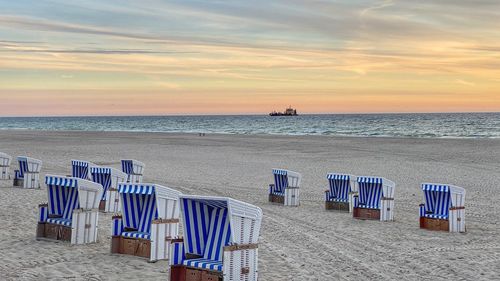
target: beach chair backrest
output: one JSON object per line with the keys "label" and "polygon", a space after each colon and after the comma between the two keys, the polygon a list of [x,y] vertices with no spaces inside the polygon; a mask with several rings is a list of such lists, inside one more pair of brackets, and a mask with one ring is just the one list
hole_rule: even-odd
{"label": "beach chair backrest", "polygon": [[180,199],[181,201],[181,210],[184,233],[184,248],[187,253],[203,256],[202,258],[217,261],[222,261],[223,251],[224,246],[231,244],[237,244],[256,243],[259,235],[262,213],[258,207],[242,202],[228,198],[220,197],[182,195]]}
{"label": "beach chair backrest", "polygon": [[369,177],[358,177],[357,180],[359,187],[359,203],[368,207],[377,209],[380,208],[380,200],[383,196],[383,178]]}
{"label": "beach chair backrest", "polygon": [[126,174],[116,169],[109,167],[97,167],[93,166],[90,168],[92,179],[92,181],[98,183],[102,185],[104,190],[102,197],[102,200],[105,200],[106,193],[110,187],[116,187],[119,182],[125,182],[127,178]]}
{"label": "beach chair backrest", "polygon": [[442,184],[428,183],[423,183],[421,187],[424,193],[425,207],[425,212],[435,215],[444,216],[448,217],[449,213],[449,209],[452,207],[463,207],[463,203],[465,196],[465,190],[462,188],[454,186]]}
{"label": "beach chair backrest", "polygon": [[349,192],[353,191],[352,190],[351,185],[351,176],[346,174],[339,174],[331,173],[327,175],[327,178],[329,182],[330,194],[333,198],[336,198],[346,200],[348,199]]}
{"label": "beach chair backrest", "polygon": [[22,178],[24,177],[24,173],[27,172],[28,168],[28,164],[27,159],[26,157],[18,157],[19,168],[18,172],[18,176]]}
{"label": "beach chair backrest", "polygon": [[10,166],[12,158],[10,155],[0,152],[0,167],[6,167]]}
{"label": "beach chair backrest", "polygon": [[283,169],[273,169],[272,171],[274,179],[275,189],[275,191],[282,192],[283,192],[285,188],[292,187],[299,187],[301,182],[301,176],[299,173]]}
{"label": "beach chair backrest", "polygon": [[150,233],[151,228],[151,224],[153,220],[158,218],[157,204],[155,188],[155,184],[136,184],[120,183],[118,186],[118,191],[121,197],[123,224],[125,228],[135,229],[140,232]]}
{"label": "beach chair backrest", "polygon": [[127,174],[130,175],[130,174],[141,175],[143,174],[144,166],[145,166],[144,163],[141,162],[136,160],[130,159],[126,159],[128,160],[121,160],[122,167],[122,171]]}
{"label": "beach chair backrest", "polygon": [[72,177],[75,177],[83,179],[89,179],[91,178],[90,173],[90,168],[94,166],[96,166],[92,163],[87,161],[76,160],[72,160]]}

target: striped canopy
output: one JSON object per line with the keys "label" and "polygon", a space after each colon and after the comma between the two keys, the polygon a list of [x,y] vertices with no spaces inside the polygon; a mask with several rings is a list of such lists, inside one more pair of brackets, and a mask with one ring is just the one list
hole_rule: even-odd
{"label": "striped canopy", "polygon": [[115,189],[118,182],[117,178],[121,178],[121,182],[126,180],[126,175],[120,171],[116,169],[109,167],[102,167],[90,166],[90,170],[92,177],[92,181],[93,181],[102,185],[104,190],[102,197],[102,201],[106,199],[106,194],[107,190],[111,187],[115,187]]}
{"label": "striped canopy", "polygon": [[72,218],[72,214],[74,209],[79,208],[78,191],[78,181],[76,178],[72,178],[55,176],[46,176],[45,181],[47,186],[48,198],[48,207],[50,215],[56,215],[60,216],[64,219],[71,220]]}
{"label": "striped canopy", "polygon": [[357,177],[357,181],[359,185],[359,204],[364,207],[368,208],[379,209],[380,207],[380,199],[384,196],[383,187],[383,178],[373,177]]}
{"label": "striped canopy", "polygon": [[449,214],[449,209],[452,207],[463,206],[463,203],[465,195],[465,191],[463,188],[444,184],[423,183],[421,186],[423,193],[424,191],[425,207],[425,212],[427,216],[445,218],[447,218]]}
{"label": "striped canopy", "polygon": [[119,187],[119,193],[134,194],[138,194],[151,195],[155,193],[155,185],[149,184],[120,184]]}
{"label": "striped canopy", "polygon": [[331,173],[327,175],[327,179],[329,180],[330,194],[329,192],[330,199],[332,199],[342,201],[347,201],[349,192],[351,192],[350,175],[342,174],[335,174]]}

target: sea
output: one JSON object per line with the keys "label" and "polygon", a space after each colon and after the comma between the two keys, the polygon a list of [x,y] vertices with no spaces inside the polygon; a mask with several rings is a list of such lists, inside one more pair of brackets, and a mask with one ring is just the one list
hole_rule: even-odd
{"label": "sea", "polygon": [[117,116],[95,117],[0,117],[0,130],[44,130],[99,131],[152,132],[187,133],[262,135],[312,135],[335,136],[376,137],[431,138],[500,138],[500,112],[498,113],[439,113],[391,114],[327,114],[272,117],[265,115],[237,115],[187,116]]}

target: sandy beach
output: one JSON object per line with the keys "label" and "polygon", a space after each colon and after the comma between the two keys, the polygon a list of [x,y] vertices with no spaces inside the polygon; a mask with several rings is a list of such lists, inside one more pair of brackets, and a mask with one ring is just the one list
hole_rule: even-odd
{"label": "sandy beach", "polygon": [[[212,135],[143,133],[0,131],[0,150],[13,156],[26,155],[43,160],[42,174],[69,174],[71,159],[80,159],[120,168],[120,159],[133,158],[146,163],[145,182],[158,183],[191,194],[228,196],[262,207],[264,214],[259,250],[259,280],[494,280],[500,276],[500,139],[434,139],[352,138],[309,136],[268,136]],[[0,280],[168,280],[168,267],[166,262],[149,263],[141,258],[109,254],[111,214],[99,214],[100,243],[82,246],[35,240],[38,204],[47,201],[45,186],[40,190],[25,190],[12,187],[12,181],[0,181]],[[327,187],[327,172],[340,172],[362,175],[382,176],[396,183],[395,223],[355,220],[348,214],[324,210],[324,191]],[[421,182],[448,183],[464,187],[467,191],[466,206],[467,234],[454,234],[421,230],[418,226],[418,206],[422,201]],[[273,205],[267,202],[267,186],[272,181],[271,168],[285,168],[302,173],[301,206],[296,208]]]}

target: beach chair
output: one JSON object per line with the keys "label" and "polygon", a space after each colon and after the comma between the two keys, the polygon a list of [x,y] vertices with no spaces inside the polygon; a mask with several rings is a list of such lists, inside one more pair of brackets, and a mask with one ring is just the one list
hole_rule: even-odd
{"label": "beach chair", "polygon": [[99,210],[106,212],[115,213],[120,212],[121,205],[119,201],[118,188],[118,183],[126,182],[127,176],[126,174],[114,168],[109,167],[105,167],[91,166],[90,171],[92,181],[101,184],[103,187],[103,192],[101,201],[99,206]]}
{"label": "beach chair", "polygon": [[357,177],[357,181],[359,189],[359,194],[354,196],[353,217],[360,219],[371,219],[383,221],[394,221],[394,199],[395,183],[387,179],[380,177]]}
{"label": "beach chair", "polygon": [[92,180],[91,172],[90,171],[92,167],[97,167],[94,163],[86,161],[78,160],[73,160],[71,161],[72,165],[72,177],[75,177],[83,179]]}
{"label": "beach chair", "polygon": [[37,231],[36,237],[57,240],[68,241],[72,244],[84,244],[97,242],[98,238],[98,207],[103,190],[102,185],[83,179],[72,177],[48,175],[45,178],[45,183],[47,187],[48,203],[39,205],[39,213]]}
{"label": "beach chair", "polygon": [[327,177],[329,185],[329,189],[325,191],[325,210],[337,210],[341,211],[352,212],[353,208],[353,204],[354,196],[358,194],[358,190],[357,186],[356,177],[352,175],[344,174],[328,173]]}
{"label": "beach chair", "polygon": [[10,166],[12,158],[11,156],[5,153],[1,152],[0,153],[0,180],[9,180],[10,178]]}
{"label": "beach chair", "polygon": [[423,183],[421,187],[424,194],[424,204],[419,204],[420,222],[420,228],[453,232],[466,232],[465,221],[465,209],[464,205],[465,201],[465,189],[460,187],[446,184]]}
{"label": "beach chair", "polygon": [[274,184],[269,184],[269,202],[284,204],[286,206],[297,206],[300,204],[299,197],[299,188],[301,180],[301,176],[299,173],[287,170],[281,169],[273,169],[272,172],[274,180]]}
{"label": "beach chair", "polygon": [[24,188],[40,188],[39,175],[42,165],[42,161],[32,158],[24,156],[18,156],[17,159],[19,163],[19,169],[14,171],[14,179],[13,186],[21,186]]}
{"label": "beach chair", "polygon": [[121,160],[122,167],[122,171],[128,175],[127,182],[132,183],[141,183],[143,180],[143,173],[145,165],[145,164],[139,161],[131,159],[127,160]]}
{"label": "beach chair", "polygon": [[171,268],[171,281],[214,280],[237,281],[241,280],[254,281],[258,280],[258,241],[262,217],[262,212],[260,208],[240,201],[224,197],[216,197],[181,195],[180,200],[182,221],[184,234],[183,238],[173,238],[168,241],[171,245],[171,255],[169,261]]}
{"label": "beach chair", "polygon": [[168,238],[177,236],[179,231],[179,197],[181,193],[173,189],[156,184],[148,184],[120,183],[118,186],[118,191],[121,198],[122,210],[122,215],[115,215],[112,219],[112,231],[111,252],[115,253],[131,255],[147,258],[150,261],[154,261],[168,259],[170,247],[166,240]]}

